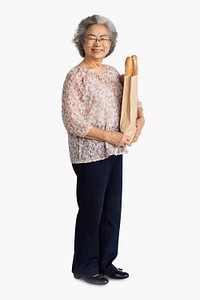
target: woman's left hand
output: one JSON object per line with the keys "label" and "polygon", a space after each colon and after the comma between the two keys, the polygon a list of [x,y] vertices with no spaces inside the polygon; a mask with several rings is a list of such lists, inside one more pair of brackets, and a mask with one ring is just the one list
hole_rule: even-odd
{"label": "woman's left hand", "polygon": [[136,132],[132,141],[130,142],[132,143],[136,142],[138,139],[141,133],[145,123],[145,121],[143,113],[143,109],[140,107],[138,107],[138,117],[136,121]]}

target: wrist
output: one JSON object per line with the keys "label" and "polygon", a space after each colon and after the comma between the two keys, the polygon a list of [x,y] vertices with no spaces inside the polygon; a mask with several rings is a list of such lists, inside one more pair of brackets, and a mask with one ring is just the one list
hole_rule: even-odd
{"label": "wrist", "polygon": [[102,135],[102,140],[106,142],[109,142],[110,141],[110,137],[111,133],[110,131],[103,130]]}

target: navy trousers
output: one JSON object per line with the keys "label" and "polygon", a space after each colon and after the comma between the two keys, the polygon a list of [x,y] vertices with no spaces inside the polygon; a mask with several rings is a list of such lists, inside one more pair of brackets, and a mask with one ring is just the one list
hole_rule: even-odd
{"label": "navy trousers", "polygon": [[118,245],[121,214],[122,190],[122,166],[123,156],[121,155],[116,156],[112,154],[109,158],[95,162],[76,164],[72,164],[77,177],[77,195],[78,211],[76,220],[74,244],[74,254],[72,266],[72,272],[78,275],[88,277],[99,273],[109,275],[114,274],[117,268],[112,264],[118,253]]}

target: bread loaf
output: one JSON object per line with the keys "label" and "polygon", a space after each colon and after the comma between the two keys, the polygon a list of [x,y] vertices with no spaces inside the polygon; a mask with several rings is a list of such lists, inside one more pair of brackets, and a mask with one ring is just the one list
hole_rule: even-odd
{"label": "bread loaf", "polygon": [[133,75],[138,75],[138,60],[136,55],[132,55],[131,57],[133,61]]}
{"label": "bread loaf", "polygon": [[125,61],[125,75],[128,76],[132,76],[133,74],[133,67],[134,69],[133,63],[134,63],[132,58],[131,57],[127,57]]}
{"label": "bread loaf", "polygon": [[128,76],[138,75],[138,63],[137,56],[135,55],[130,56],[132,57],[127,57],[125,61],[125,75]]}

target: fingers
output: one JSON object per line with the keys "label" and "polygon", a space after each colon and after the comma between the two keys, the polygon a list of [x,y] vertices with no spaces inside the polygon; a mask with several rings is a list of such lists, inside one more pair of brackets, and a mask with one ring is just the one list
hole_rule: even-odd
{"label": "fingers", "polygon": [[117,133],[119,134],[118,137],[116,146],[123,147],[127,146],[125,145],[131,146],[131,137],[129,136],[127,136],[121,133]]}
{"label": "fingers", "polygon": [[131,139],[133,139],[129,136],[123,134],[119,132],[109,132],[107,141],[111,144],[115,145],[113,146],[121,147],[125,147],[126,145],[131,146],[132,142]]}
{"label": "fingers", "polygon": [[125,145],[130,146],[132,145],[132,142],[125,142],[127,143],[123,146],[127,146]]}
{"label": "fingers", "polygon": [[123,146],[127,146],[125,145],[131,146],[132,142],[131,144],[131,137],[130,136],[126,136],[124,135],[123,137],[124,141],[123,142]]}

